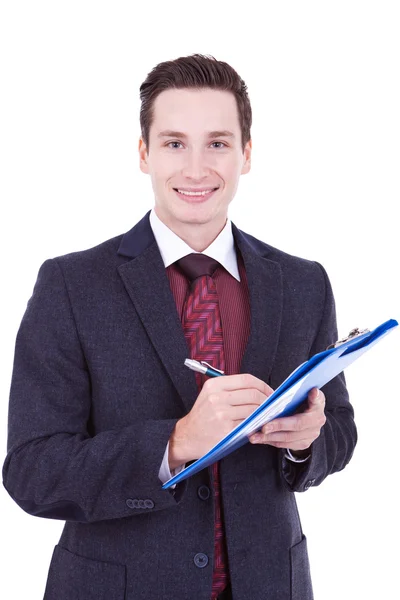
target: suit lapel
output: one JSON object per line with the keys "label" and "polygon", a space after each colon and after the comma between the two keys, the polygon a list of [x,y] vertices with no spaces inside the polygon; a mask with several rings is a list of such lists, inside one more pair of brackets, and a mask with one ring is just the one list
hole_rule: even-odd
{"label": "suit lapel", "polygon": [[269,378],[276,352],[280,332],[283,301],[283,289],[281,268],[279,263],[270,260],[261,255],[252,238],[240,230],[232,223],[233,235],[243,258],[248,283],[251,319],[249,339],[242,360],[240,373],[249,373],[266,382]]}
{"label": "suit lapel", "polygon": [[[123,236],[117,253],[132,258],[118,267],[120,276],[151,341],[174,385],[186,411],[190,411],[198,395],[195,373],[184,366],[184,361],[188,356],[188,348],[160,252],[152,231],[149,220],[150,210],[137,225]],[[249,287],[251,314],[251,326],[249,339],[243,358],[241,368],[242,373],[248,372],[267,382],[272,367],[279,336],[282,306],[282,286],[280,265],[261,256],[254,245],[254,239],[242,232],[232,223],[233,236],[243,258]]]}

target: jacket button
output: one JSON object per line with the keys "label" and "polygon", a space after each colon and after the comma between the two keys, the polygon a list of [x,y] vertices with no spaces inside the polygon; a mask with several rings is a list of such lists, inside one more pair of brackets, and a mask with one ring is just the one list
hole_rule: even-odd
{"label": "jacket button", "polygon": [[307,490],[314,484],[315,480],[316,479],[311,479],[306,482],[304,486],[305,490]]}
{"label": "jacket button", "polygon": [[134,503],[133,499],[128,498],[126,501],[127,506],[130,508],[134,508]]}
{"label": "jacket button", "polygon": [[194,558],[194,562],[197,568],[203,568],[207,566],[209,560],[207,555],[203,553],[197,553]]}
{"label": "jacket button", "polygon": [[198,489],[197,491],[198,497],[202,500],[207,500],[210,496],[210,491],[209,487],[205,485],[201,485]]}
{"label": "jacket button", "polygon": [[151,499],[147,499],[143,502],[145,503],[145,508],[147,508],[152,509],[154,507],[154,503]]}

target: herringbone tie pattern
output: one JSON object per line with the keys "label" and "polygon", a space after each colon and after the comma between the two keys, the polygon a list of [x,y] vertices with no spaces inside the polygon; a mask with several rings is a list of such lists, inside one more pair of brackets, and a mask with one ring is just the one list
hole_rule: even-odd
{"label": "herringbone tie pattern", "polygon": [[[217,291],[212,275],[219,263],[205,255],[193,253],[176,262],[191,281],[191,288],[183,308],[182,321],[185,337],[187,341],[191,358],[200,361],[205,361],[214,367],[225,371],[225,365],[221,319]],[[229,581],[228,564],[221,508],[219,469],[219,462],[213,464],[211,468],[215,507],[214,564],[212,586],[212,600],[216,599],[221,592],[225,589]],[[195,372],[199,394],[208,376]]]}

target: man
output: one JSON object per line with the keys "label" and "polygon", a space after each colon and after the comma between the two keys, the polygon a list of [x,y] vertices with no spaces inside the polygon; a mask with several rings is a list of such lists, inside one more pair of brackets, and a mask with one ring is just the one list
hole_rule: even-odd
{"label": "man", "polygon": [[[352,456],[357,435],[342,373],[321,390],[312,389],[300,413],[271,422],[240,449],[170,489],[162,490],[162,482],[205,453],[246,417],[301,363],[337,339],[334,299],[326,273],[320,264],[288,255],[238,229],[227,217],[228,207],[235,194],[240,176],[251,169],[251,110],[245,84],[231,66],[200,54],[157,65],[141,87],[140,169],[151,176],[156,205],[130,231],[90,249],[48,260],[43,264],[17,336],[10,400],[8,452],[3,469],[3,483],[14,500],[29,514],[67,521],[50,563],[45,600],[229,599],[309,600],[313,597],[306,545],[293,493],[321,483],[327,475],[343,469]],[[184,367],[187,357],[204,360],[226,373],[223,377],[209,379]]]}

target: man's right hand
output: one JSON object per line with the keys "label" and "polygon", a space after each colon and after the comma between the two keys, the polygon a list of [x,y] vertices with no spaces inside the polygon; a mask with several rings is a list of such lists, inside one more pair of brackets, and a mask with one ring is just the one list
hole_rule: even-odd
{"label": "man's right hand", "polygon": [[245,419],[268,397],[273,393],[273,389],[266,383],[248,373],[211,378],[206,381],[190,412],[177,422],[169,441],[169,465],[172,470],[183,464],[201,457]]}

